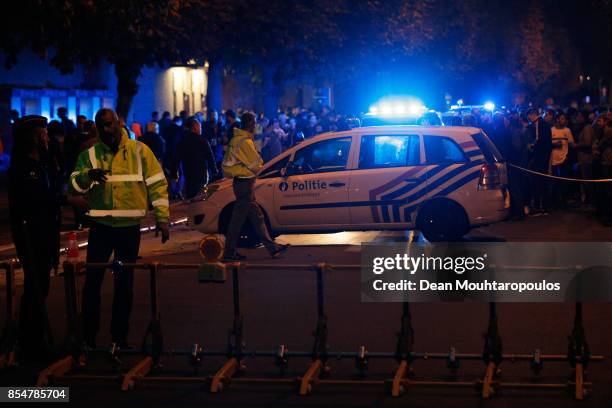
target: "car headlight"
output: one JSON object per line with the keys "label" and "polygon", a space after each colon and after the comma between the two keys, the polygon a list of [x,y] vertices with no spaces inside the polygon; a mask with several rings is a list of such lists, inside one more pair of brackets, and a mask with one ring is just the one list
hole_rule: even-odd
{"label": "car headlight", "polygon": [[211,185],[203,188],[202,190],[197,196],[190,200],[190,202],[203,201],[208,200],[215,192],[219,190],[219,186],[217,185]]}

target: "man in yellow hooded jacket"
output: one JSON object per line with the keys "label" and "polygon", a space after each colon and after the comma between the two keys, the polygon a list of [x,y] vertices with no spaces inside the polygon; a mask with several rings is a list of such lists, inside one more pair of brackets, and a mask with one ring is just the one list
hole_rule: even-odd
{"label": "man in yellow hooded jacket", "polygon": [[277,244],[270,236],[266,226],[263,213],[256,201],[254,193],[254,187],[257,173],[261,170],[264,162],[254,146],[253,137],[256,125],[256,119],[254,114],[248,112],[241,115],[241,128],[235,128],[224,157],[223,164],[224,177],[233,178],[233,189],[236,199],[226,237],[223,260],[227,262],[243,260],[247,258],[236,251],[237,242],[243,225],[248,218],[257,235],[272,257],[275,257],[287,249],[288,245]]}
{"label": "man in yellow hooded jacket", "polygon": [[[162,244],[169,240],[169,204],[166,179],[158,161],[151,150],[143,143],[133,140],[121,129],[117,115],[110,109],[102,109],[96,113],[95,120],[100,139],[90,148],[79,155],[75,169],[70,175],[69,188],[72,194],[85,194],[89,208],[88,214],[91,222],[88,239],[87,263],[106,263],[114,252],[116,260],[125,263],[134,263],[138,257],[140,241],[140,219],[145,216],[150,202],[157,222],[157,228],[162,234]],[[133,295],[133,269],[122,268],[113,272],[114,288],[111,328],[112,341],[122,348],[127,347],[127,338]],[[84,333],[86,342],[90,348],[95,348],[95,338],[99,329],[100,315],[100,294],[105,268],[88,268],[83,293]]]}

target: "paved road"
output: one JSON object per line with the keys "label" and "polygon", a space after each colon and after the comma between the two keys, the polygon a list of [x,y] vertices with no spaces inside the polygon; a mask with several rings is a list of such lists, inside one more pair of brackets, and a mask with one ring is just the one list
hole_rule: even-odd
{"label": "paved road", "polygon": [[[74,401],[80,405],[141,404],[146,406],[187,405],[236,407],[245,406],[453,406],[470,407],[482,404],[473,390],[455,389],[411,391],[400,399],[387,398],[380,387],[336,389],[317,388],[315,394],[305,398],[298,398],[292,388],[235,386],[222,395],[212,395],[205,392],[201,384],[169,384],[146,383],[131,393],[121,393],[114,382],[97,383],[69,381]],[[247,271],[241,274],[241,304],[244,317],[245,340],[249,349],[273,349],[279,344],[285,344],[292,350],[311,350],[316,317],[315,282],[313,273],[287,269],[279,271]],[[198,284],[196,270],[179,272],[163,271],[160,281],[160,299],[165,340],[169,347],[186,347],[197,341],[209,349],[224,349],[232,317],[230,280],[220,285]],[[329,327],[329,342],[334,350],[354,351],[362,344],[372,351],[393,351],[400,323],[401,305],[360,303],[359,272],[335,271],[325,276],[325,295]],[[505,351],[509,353],[530,353],[537,347],[546,353],[566,353],[567,337],[572,328],[573,304],[508,304],[498,306],[499,322]],[[412,307],[416,351],[446,352],[452,344],[459,352],[478,353],[482,351],[482,337],[487,321],[487,306],[483,304],[416,304]],[[611,241],[612,229],[602,227],[585,212],[562,212],[518,222],[502,223],[473,231],[468,238],[472,240],[506,239],[512,241]],[[273,262],[281,264],[310,263],[321,261],[346,264],[359,262],[359,243],[367,241],[389,242],[407,240],[409,234],[384,232],[281,236],[280,240],[294,245],[284,257]],[[200,262],[196,242],[202,236],[182,227],[175,229],[171,242],[163,246],[152,237],[146,237],[143,242],[144,260],[160,260],[166,262]],[[593,352],[609,355],[612,348],[612,327],[609,323],[612,308],[611,304],[586,304],[585,309],[586,332]],[[522,392],[505,390],[504,394],[487,404],[494,407],[525,406],[557,407],[578,406],[563,392]],[[589,377],[594,383],[594,391],[590,399],[579,406],[608,406],[612,398],[612,363],[608,362],[590,367]],[[138,345],[148,322],[148,284],[145,273],[136,277],[136,289],[130,341]],[[62,281],[57,277],[53,282],[49,306],[55,337],[61,340],[65,332]],[[448,374],[442,362],[418,361],[414,369],[415,378],[431,378]],[[271,376],[275,371],[271,359],[247,358],[248,376]],[[510,381],[530,379],[531,374],[526,364],[506,362],[503,368],[503,379]],[[103,325],[99,343],[107,344],[112,290],[111,279],[105,279]],[[184,358],[164,358],[165,374],[189,375],[191,369]],[[390,378],[395,368],[394,361],[372,361],[369,378]],[[566,380],[570,371],[567,363],[545,365],[543,380]],[[349,378],[355,375],[352,360],[331,361],[333,378]],[[460,376],[473,379],[483,375],[482,363],[462,362]],[[309,361],[297,358],[290,361],[289,377],[303,374]],[[263,249],[247,249],[250,263],[271,263]],[[222,363],[221,359],[209,358],[204,361],[201,375],[211,375]],[[12,383],[33,379],[25,367],[16,375],[4,376],[0,380]],[[108,364],[103,360],[91,365],[108,371]]]}

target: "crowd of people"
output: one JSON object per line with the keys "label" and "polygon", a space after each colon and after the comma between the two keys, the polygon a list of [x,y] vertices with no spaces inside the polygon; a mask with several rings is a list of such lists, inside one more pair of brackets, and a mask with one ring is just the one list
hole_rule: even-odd
{"label": "crowd of people", "polygon": [[[587,105],[580,109],[574,103],[572,107],[547,106],[546,108],[504,109],[495,112],[477,108],[466,114],[448,117],[429,112],[420,119],[419,124],[472,126],[482,128],[488,135],[508,162],[524,168],[558,177],[585,179],[608,178],[612,176],[612,111]],[[222,112],[212,110],[190,116],[184,111],[173,118],[169,112],[152,112],[150,120],[144,126],[134,121],[129,126],[120,118],[120,124],[131,137],[145,143],[157,157],[169,182],[171,199],[192,199],[208,182],[223,177],[221,165],[224,154],[243,113],[242,109],[228,109]],[[574,204],[597,208],[599,216],[606,221],[612,217],[602,205],[608,195],[606,186],[596,186],[592,183],[567,183],[526,173],[510,166],[510,187],[512,194],[512,214],[516,219],[528,215],[541,215],[552,209]],[[292,146],[319,133],[349,129],[352,124],[350,116],[343,116],[324,106],[319,110],[299,108],[280,109],[274,118],[257,114],[254,142],[265,163]],[[79,114],[75,124],[69,119],[65,108],[58,108],[57,119],[48,123],[50,154],[58,164],[60,175],[64,181],[73,170],[78,154],[92,145],[98,137],[95,122]],[[84,215],[75,209],[78,225],[85,222]]]}
{"label": "crowd of people", "polygon": [[462,117],[461,125],[479,127],[484,130],[509,164],[509,187],[511,195],[512,215],[516,220],[528,215],[541,215],[553,210],[571,206],[595,209],[601,220],[608,225],[612,220],[612,212],[607,204],[612,198],[612,184],[591,182],[586,180],[612,179],[612,112],[606,108],[595,108],[588,105],[582,108],[550,106],[543,109],[532,108],[484,112],[477,109]]}
{"label": "crowd of people", "polygon": [[[574,104],[566,108],[550,105],[544,108],[506,109],[494,111],[476,108],[466,114],[448,117],[427,112],[418,123],[428,125],[455,125],[483,128],[508,163],[537,172],[558,177],[592,180],[612,177],[612,111],[587,105],[581,108]],[[168,180],[171,199],[190,199],[196,196],[207,183],[223,176],[221,163],[235,129],[239,127],[243,109],[228,109],[222,112],[212,110],[190,116],[184,111],[173,118],[169,112],[152,112],[150,120],[144,126],[134,121],[128,126],[123,119],[119,123],[131,137],[145,143],[155,154]],[[509,183],[512,199],[512,217],[519,219],[527,215],[542,215],[553,209],[578,204],[596,210],[604,222],[612,221],[612,211],[608,211],[603,204],[609,197],[607,184],[565,182],[528,173],[511,166],[509,170]],[[275,117],[257,116],[253,142],[265,163],[295,144],[323,132],[345,130],[352,126],[351,117],[338,114],[325,106],[318,110],[299,108],[279,109]],[[78,116],[75,124],[69,119],[65,108],[58,108],[57,119],[48,123],[50,155],[54,157],[64,181],[73,170],[78,154],[92,146],[98,136],[95,123],[82,115]],[[78,225],[86,222],[83,213],[74,207]]]}
{"label": "crowd of people", "polygon": [[[214,110],[208,110],[205,116],[201,111],[190,117],[184,110],[173,119],[168,111],[160,116],[158,112],[152,112],[150,121],[145,124],[146,131],[142,133],[142,125],[136,122],[132,123],[129,130],[133,136],[149,146],[160,161],[170,182],[170,190],[171,198],[192,199],[209,181],[222,177],[221,163],[235,129],[239,127],[243,113],[242,109],[229,109],[220,113]],[[275,117],[269,118],[261,114],[256,116],[254,143],[265,163],[292,146],[310,137],[324,132],[348,129],[347,117],[334,113],[327,106],[318,111],[299,108],[280,110]]]}
{"label": "crowd of people", "polygon": [[[287,250],[288,245],[277,244],[269,234],[261,210],[255,201],[254,182],[264,163],[297,143],[322,132],[349,129],[349,120],[325,108],[318,112],[296,109],[281,111],[273,118],[229,109],[220,115],[213,110],[189,116],[184,112],[171,119],[170,114],[153,112],[144,129],[136,122],[129,126],[110,109],[100,109],[93,121],[80,115],[75,124],[68,118],[66,108],[57,110],[57,119],[48,123],[45,117],[33,115],[14,119],[11,165],[9,171],[9,207],[12,234],[25,274],[20,320],[19,341],[22,347],[34,353],[44,353],[53,342],[47,326],[45,302],[49,289],[49,271],[59,266],[59,236],[62,206],[69,205],[74,208],[77,222],[89,221],[87,263],[107,263],[114,252],[117,260],[128,264],[137,261],[140,241],[140,221],[148,209],[153,211],[163,244],[169,239],[170,197],[193,199],[210,180],[221,177],[232,178],[236,200],[226,236],[223,261],[239,261],[246,258],[235,250],[240,231],[248,218],[271,256],[275,257]],[[450,117],[449,124],[482,128],[506,160],[513,218],[544,214],[551,209],[572,205],[595,209],[605,223],[612,221],[612,183],[591,183],[612,178],[612,110],[549,107],[542,110],[533,108],[496,111],[474,109],[466,115]],[[111,333],[114,343],[126,348],[133,289],[133,271],[126,269],[114,274],[115,292]],[[100,294],[105,268],[88,268],[83,294],[84,336],[88,347],[95,348],[100,316]],[[429,111],[418,122],[423,125],[444,125],[439,115]]]}

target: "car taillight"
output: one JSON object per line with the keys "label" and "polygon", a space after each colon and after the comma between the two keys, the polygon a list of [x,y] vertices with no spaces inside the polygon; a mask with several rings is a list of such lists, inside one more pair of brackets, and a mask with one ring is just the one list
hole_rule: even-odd
{"label": "car taillight", "polygon": [[496,164],[492,163],[484,163],[481,168],[479,180],[478,185],[478,189],[483,190],[498,189],[502,187],[500,172]]}

